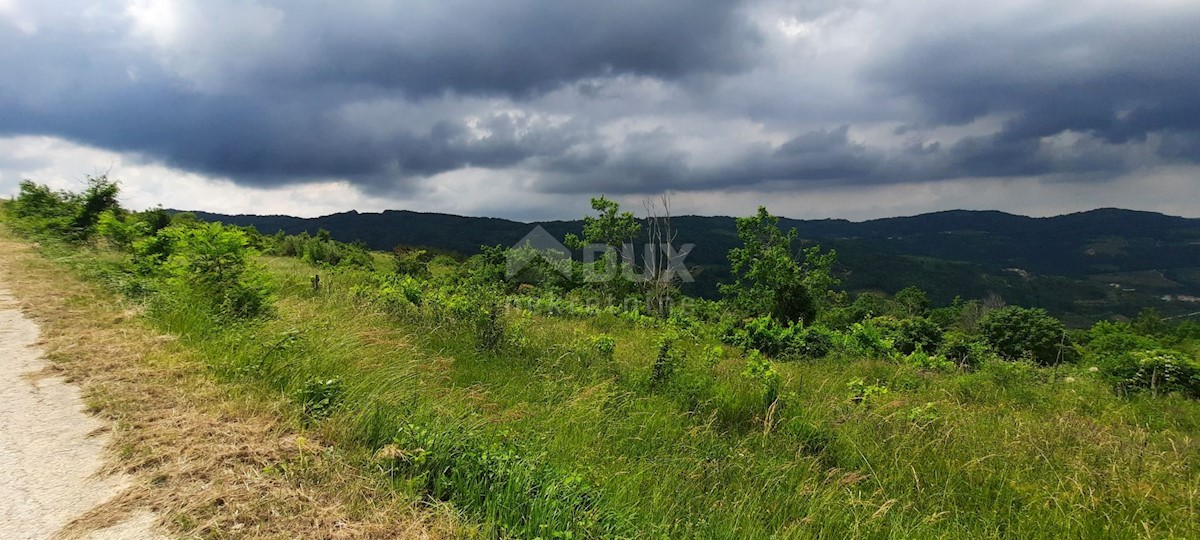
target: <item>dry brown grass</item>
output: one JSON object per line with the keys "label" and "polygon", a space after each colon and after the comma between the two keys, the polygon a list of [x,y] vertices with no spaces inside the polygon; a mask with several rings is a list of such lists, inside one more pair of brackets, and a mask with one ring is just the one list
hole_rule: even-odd
{"label": "dry brown grass", "polygon": [[391,489],[382,476],[369,473],[370,456],[359,456],[322,444],[293,420],[285,399],[246,395],[212,380],[199,360],[170,336],[159,335],[138,314],[138,309],[76,277],[40,255],[0,225],[0,276],[22,303],[24,311],[39,322],[51,369],[82,388],[91,412],[111,422],[107,472],[131,474],[133,485],[109,502],[76,520],[64,534],[76,538],[91,530],[115,524],[142,509],[153,510],[162,529],[186,538],[439,538],[456,536],[453,516],[447,508],[431,508]]}

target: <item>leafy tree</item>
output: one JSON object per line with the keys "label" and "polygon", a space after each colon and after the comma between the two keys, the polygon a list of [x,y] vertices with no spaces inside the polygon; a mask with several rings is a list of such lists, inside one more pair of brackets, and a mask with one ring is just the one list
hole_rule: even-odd
{"label": "leafy tree", "polygon": [[582,238],[573,234],[568,234],[565,239],[565,245],[571,249],[582,249],[591,244],[600,244],[619,252],[624,244],[632,241],[641,232],[641,226],[636,217],[630,212],[621,212],[619,203],[601,197],[591,199],[591,208],[598,212],[597,216],[584,216]]}
{"label": "leafy tree", "polygon": [[1053,364],[1063,360],[1067,351],[1066,330],[1062,322],[1047,314],[1045,310],[1038,308],[1029,309],[1016,306],[1009,306],[987,313],[980,322],[981,333],[991,346],[1005,359],[1012,360],[1030,359],[1041,364]]}
{"label": "leafy tree", "polygon": [[894,294],[894,300],[906,316],[928,316],[930,309],[930,301],[926,292],[919,288],[914,286],[909,286]]}
{"label": "leafy tree", "polygon": [[792,244],[798,234],[794,229],[785,234],[778,227],[779,218],[768,213],[765,207],[759,207],[757,215],[737,219],[738,236],[743,245],[730,250],[729,257],[734,283],[721,285],[721,290],[736,307],[752,314],[766,314],[783,322],[800,322],[811,321],[815,318],[822,300],[836,280],[829,271],[836,259],[835,252],[821,253],[819,246],[804,249],[799,260],[793,255]]}
{"label": "leafy tree", "polygon": [[117,199],[119,189],[118,184],[103,176],[87,178],[87,187],[78,199],[78,209],[71,224],[73,234],[77,240],[85,240],[93,234],[102,214],[107,211],[120,209]]}
{"label": "leafy tree", "polygon": [[607,301],[612,302],[636,292],[624,270],[628,270],[628,266],[623,267],[620,256],[623,246],[627,243],[631,243],[641,230],[641,225],[631,212],[621,212],[619,203],[602,197],[591,199],[591,207],[598,212],[598,216],[584,216],[582,237],[570,234],[565,237],[565,245],[570,249],[576,250],[583,249],[590,245],[604,245],[606,250],[602,260],[597,262],[593,270],[598,270],[599,286]]}

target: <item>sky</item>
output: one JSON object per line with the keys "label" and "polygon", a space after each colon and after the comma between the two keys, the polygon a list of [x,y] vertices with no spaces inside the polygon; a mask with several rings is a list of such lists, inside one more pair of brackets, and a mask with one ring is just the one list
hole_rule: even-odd
{"label": "sky", "polygon": [[588,198],[603,194],[637,210],[646,199],[668,192],[675,214],[747,215],[760,205],[786,217],[865,219],[951,209],[996,209],[1040,217],[1103,207],[1123,207],[1200,218],[1200,3],[1193,0],[1085,0],[964,2],[960,0],[655,0],[424,0],[407,2],[286,0],[0,0],[0,194],[13,194],[22,178],[70,189],[101,173],[121,181],[125,206],[313,216],[349,210],[403,209],[528,220],[574,218],[588,212]]}

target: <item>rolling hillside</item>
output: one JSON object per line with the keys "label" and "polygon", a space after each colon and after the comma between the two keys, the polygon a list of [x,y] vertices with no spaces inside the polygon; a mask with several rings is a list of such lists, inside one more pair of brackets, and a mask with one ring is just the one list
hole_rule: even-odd
{"label": "rolling hillside", "polygon": [[[1078,321],[1113,316],[1131,316],[1148,305],[1175,316],[1200,310],[1200,302],[1190,301],[1200,296],[1200,220],[1122,209],[1103,209],[1047,218],[1033,218],[992,211],[951,211],[866,221],[781,219],[781,227],[797,229],[802,240],[838,250],[843,287],[853,291],[876,290],[892,293],[913,283],[928,291],[934,301],[945,303],[957,296],[977,298],[996,293],[1008,302],[1044,307],[1065,318]],[[362,213],[352,211],[315,218],[196,213],[200,219],[254,227],[263,233],[329,230],[336,240],[361,241],[374,249],[387,250],[397,245],[429,246],[470,255],[482,245],[513,245],[536,224],[508,220],[405,211]],[[697,267],[696,279],[689,292],[705,296],[716,295],[716,284],[727,277],[726,252],[737,243],[733,217],[680,216],[674,219],[679,242],[696,244],[688,263]],[[581,229],[581,221],[537,222],[557,237]]]}

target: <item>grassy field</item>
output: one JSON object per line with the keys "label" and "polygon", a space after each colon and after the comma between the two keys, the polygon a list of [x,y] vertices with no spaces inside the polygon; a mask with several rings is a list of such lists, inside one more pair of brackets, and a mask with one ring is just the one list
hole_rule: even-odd
{"label": "grassy field", "polygon": [[[146,323],[173,337],[223,385],[290,403],[296,429],[358,459],[362,473],[390,484],[396,493],[454,506],[467,520],[455,535],[494,538],[1200,538],[1200,402],[1177,394],[1131,393],[1120,397],[1086,362],[1047,367],[991,359],[970,369],[838,352],[814,361],[774,361],[723,343],[705,325],[605,311],[585,314],[514,308],[481,313],[465,291],[441,289],[424,280],[395,281],[391,269],[317,268],[296,258],[260,257],[274,290],[271,316],[237,321],[217,317],[193,298],[164,291],[144,297]],[[122,253],[101,247],[61,248],[41,246],[59,264],[113,290],[141,290]]]}

